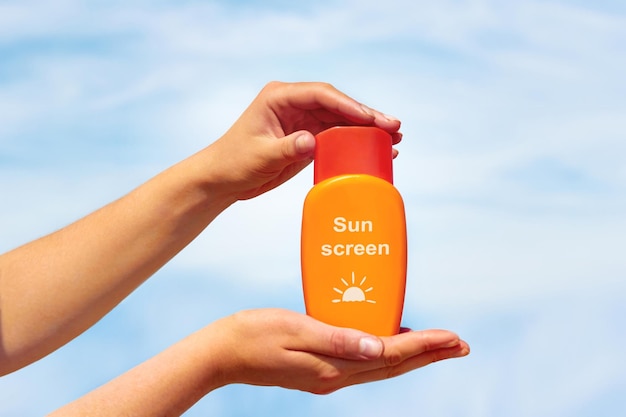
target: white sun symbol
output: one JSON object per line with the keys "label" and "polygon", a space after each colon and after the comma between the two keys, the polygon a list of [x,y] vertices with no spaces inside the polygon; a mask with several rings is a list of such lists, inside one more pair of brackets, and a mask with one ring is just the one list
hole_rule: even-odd
{"label": "white sun symbol", "polygon": [[351,285],[343,278],[341,278],[341,281],[347,288],[344,290],[334,287],[333,290],[339,294],[341,294],[341,298],[333,299],[332,302],[334,303],[347,302],[365,302],[374,304],[377,302],[366,298],[366,294],[372,291],[374,287],[370,287],[364,290],[362,287],[365,282],[367,278],[366,276],[363,277],[358,285],[356,285],[355,276],[354,271],[352,273]]}

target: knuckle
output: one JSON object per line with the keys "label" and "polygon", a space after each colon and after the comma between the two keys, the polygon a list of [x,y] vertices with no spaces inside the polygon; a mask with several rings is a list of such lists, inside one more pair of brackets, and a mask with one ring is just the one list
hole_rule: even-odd
{"label": "knuckle", "polygon": [[386,352],[384,356],[384,362],[387,368],[388,367],[394,367],[402,363],[403,359],[402,354],[399,352],[394,350],[390,352]]}
{"label": "knuckle", "polygon": [[340,371],[336,368],[331,366],[327,366],[322,369],[318,374],[318,380],[324,385],[332,385],[340,379],[342,375]]}
{"label": "knuckle", "polygon": [[285,83],[278,81],[274,80],[269,82],[264,86],[265,91],[266,90],[273,90],[279,88],[285,84]]}
{"label": "knuckle", "polygon": [[347,342],[346,337],[344,333],[340,331],[333,331],[330,337],[330,340],[332,351],[335,357],[344,357],[347,351],[347,345],[346,347]]}
{"label": "knuckle", "polygon": [[266,83],[264,87],[262,89],[260,95],[267,97],[272,97],[277,94],[280,94],[278,93],[286,84],[286,83],[278,81],[271,81],[267,83]]}
{"label": "knuckle", "polygon": [[326,82],[315,82],[310,85],[314,86],[317,91],[324,94],[333,93],[337,91],[338,91],[334,85],[330,83]]}
{"label": "knuckle", "polygon": [[343,375],[341,371],[335,367],[327,365],[321,368],[318,373],[317,378],[318,383],[311,391],[312,393],[320,395],[326,395],[332,393],[340,388]]}
{"label": "knuckle", "polygon": [[317,83],[320,87],[324,88],[333,89],[335,88],[334,85],[328,82],[319,82]]}
{"label": "knuckle", "polygon": [[254,313],[250,310],[243,310],[235,313],[230,316],[231,321],[238,327],[246,326],[250,322],[256,318]]}

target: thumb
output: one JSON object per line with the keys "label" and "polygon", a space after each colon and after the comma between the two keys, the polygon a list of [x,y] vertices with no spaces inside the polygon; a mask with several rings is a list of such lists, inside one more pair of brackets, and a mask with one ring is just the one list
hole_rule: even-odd
{"label": "thumb", "polygon": [[315,137],[310,132],[302,130],[294,132],[274,142],[273,154],[274,158],[284,163],[291,163],[313,158],[315,146]]}
{"label": "thumb", "polygon": [[371,360],[379,358],[383,353],[384,349],[384,345],[381,339],[372,335],[369,335],[356,330],[344,328],[335,328],[330,333],[328,340],[328,344],[325,348],[325,354],[339,358],[348,359],[352,359]]}
{"label": "thumb", "polygon": [[380,338],[355,329],[335,327],[318,321],[308,316],[302,316],[299,324],[300,338],[296,338],[297,342],[293,349],[312,352],[336,358],[356,360],[372,360],[380,358],[383,354],[384,350],[384,346],[383,342]]}

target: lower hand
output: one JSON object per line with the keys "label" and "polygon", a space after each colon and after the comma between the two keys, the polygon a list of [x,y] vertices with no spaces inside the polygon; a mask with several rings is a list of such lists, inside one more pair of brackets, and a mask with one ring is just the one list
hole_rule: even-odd
{"label": "lower hand", "polygon": [[465,356],[469,353],[469,346],[454,333],[442,330],[408,331],[389,337],[375,337],[357,330],[333,327],[320,322],[308,316],[285,310],[273,309],[261,309],[241,312],[214,323],[212,327],[222,350],[219,361],[220,373],[224,379],[221,383],[244,383],[256,385],[277,386],[320,394],[330,393],[346,386],[391,378],[441,360]]}

